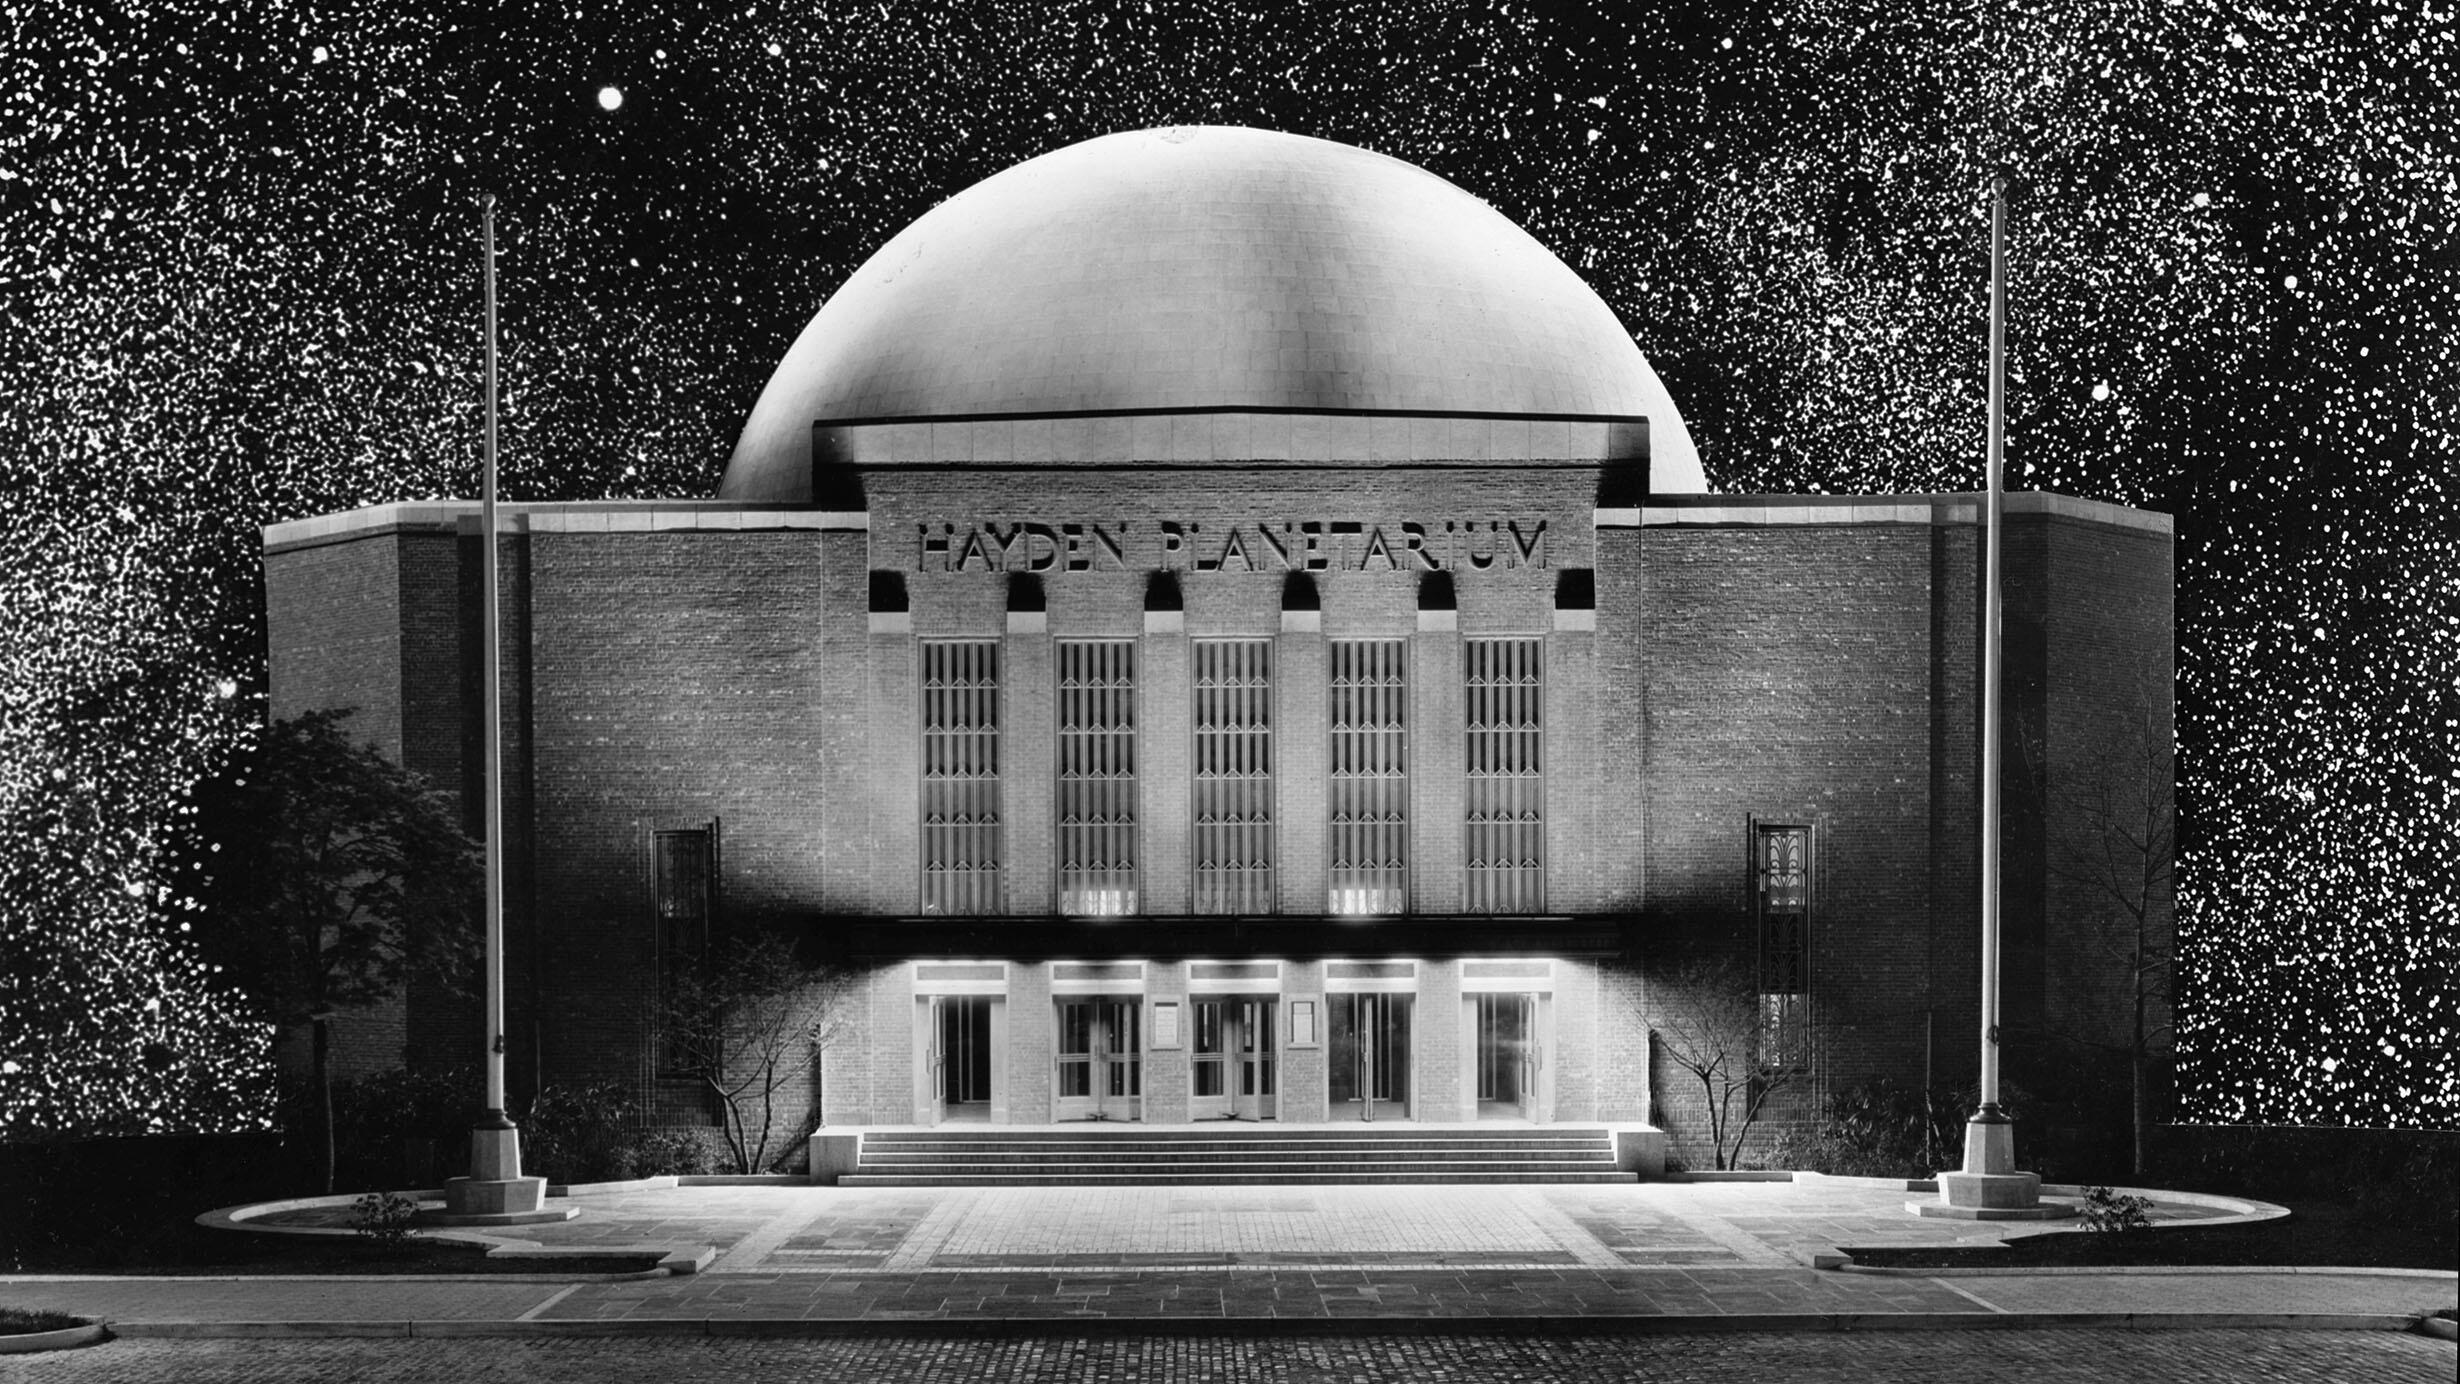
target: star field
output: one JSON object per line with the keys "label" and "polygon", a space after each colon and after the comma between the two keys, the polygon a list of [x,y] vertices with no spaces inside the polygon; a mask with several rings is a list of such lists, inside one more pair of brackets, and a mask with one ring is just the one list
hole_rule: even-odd
{"label": "star field", "polygon": [[1494,203],[1578,269],[1623,317],[1685,411],[1713,485],[1742,492],[1977,489],[1981,483],[1988,170],[2013,174],[2009,483],[2161,509],[2178,516],[2183,1101],[2197,1119],[2450,1124],[2460,1120],[2451,746],[2460,720],[2460,554],[2454,546],[2460,323],[2460,52],[2450,0],[2299,5],[1801,0],[1785,5],[1348,4],[1265,11],[1224,3],[644,6],[0,1],[0,829],[0,1130],[234,1127],[267,1114],[262,1032],[184,940],[179,876],[200,844],[189,795],[245,747],[264,702],[260,525],[375,502],[476,493],[480,347],[476,197],[500,197],[505,493],[516,500],[709,494],[765,373],[827,294],[873,248],[936,201],[1016,161],[1107,131],[1176,123],[1258,124],[1357,144],[1424,165]]}

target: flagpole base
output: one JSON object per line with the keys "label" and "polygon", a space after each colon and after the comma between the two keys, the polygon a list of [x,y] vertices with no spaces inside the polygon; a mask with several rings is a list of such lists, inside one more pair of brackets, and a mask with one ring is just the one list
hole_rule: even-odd
{"label": "flagpole base", "polygon": [[471,1132],[471,1176],[450,1179],[445,1183],[446,1203],[444,1212],[422,1214],[421,1223],[440,1226],[511,1225],[570,1220],[579,1214],[571,1207],[546,1208],[546,1179],[521,1175],[518,1129],[500,1110],[489,1110],[480,1117]]}
{"label": "flagpole base", "polygon": [[2013,1121],[1994,1104],[1984,1104],[1967,1123],[1964,1170],[1938,1175],[1939,1201],[1908,1203],[1909,1209],[1922,1217],[1973,1220],[2044,1220],[2069,1218],[2079,1213],[2072,1204],[2041,1201],[2039,1174],[2014,1170]]}

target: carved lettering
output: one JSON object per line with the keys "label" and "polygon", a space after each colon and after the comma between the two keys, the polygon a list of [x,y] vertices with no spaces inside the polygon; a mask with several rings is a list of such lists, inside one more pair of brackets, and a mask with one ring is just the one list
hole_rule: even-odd
{"label": "carved lettering", "polygon": [[1368,563],[1380,555],[1386,563],[1385,571],[1399,570],[1402,562],[1391,552],[1380,525],[1369,528],[1366,544],[1359,563],[1359,570],[1366,570]]}
{"label": "carved lettering", "polygon": [[[1333,521],[1328,526],[1328,531],[1332,538],[1334,548],[1333,561],[1336,570],[1351,570],[1349,559],[1350,545],[1347,539],[1362,532],[1364,526],[1356,521]],[[1359,570],[1364,570],[1362,558]]]}
{"label": "carved lettering", "polygon": [[[1058,564],[1061,553],[1061,544],[1058,534],[1048,525],[1027,523],[1021,526],[1023,531],[1024,563],[1022,570],[1034,573],[1050,572]],[[1034,548],[1036,540],[1045,545],[1045,551],[1037,553]]]}
{"label": "carved lettering", "polygon": [[998,570],[1009,570],[1009,554],[1020,542],[1024,533],[1024,524],[1015,524],[1003,535],[996,523],[986,526],[993,540],[1000,548]]}
{"label": "carved lettering", "polygon": [[1232,526],[1215,566],[1219,570],[1229,570],[1228,565],[1234,556],[1241,565],[1241,570],[1252,571],[1260,570],[1248,551],[1240,528]]}
{"label": "carved lettering", "polygon": [[1305,521],[1297,525],[1300,548],[1299,563],[1304,570],[1313,571],[1326,570],[1331,558],[1323,549],[1324,525],[1318,521]]}
{"label": "carved lettering", "polygon": [[1509,521],[1509,530],[1517,548],[1519,565],[1530,567],[1542,567],[1547,566],[1544,549],[1547,521],[1543,519],[1534,520],[1531,533],[1525,539],[1521,533],[1519,520]]}
{"label": "carved lettering", "polygon": [[[1469,543],[1468,562],[1472,570],[1485,570],[1493,566],[1498,555],[1495,549],[1496,545],[1490,541],[1487,552],[1482,554],[1478,552],[1474,540]],[[1491,541],[1498,526],[1490,522],[1486,526]],[[1473,523],[1463,525],[1464,533],[1473,532],[1477,526]]]}
{"label": "carved lettering", "polygon": [[1200,522],[1155,520],[1148,539],[1127,521],[987,522],[963,527],[947,522],[916,524],[917,570],[968,573],[1132,570],[1385,572],[1548,567],[1548,518],[1516,518],[1504,520],[1442,521],[1440,536],[1430,521],[1289,520],[1218,526],[1216,544],[1205,545]]}
{"label": "carved lettering", "polygon": [[983,570],[993,572],[1001,570],[1004,562],[1004,547],[997,552],[992,551],[994,544],[986,544],[980,529],[969,529],[953,564],[953,570],[961,572],[969,570],[968,563],[979,557],[983,564]]}

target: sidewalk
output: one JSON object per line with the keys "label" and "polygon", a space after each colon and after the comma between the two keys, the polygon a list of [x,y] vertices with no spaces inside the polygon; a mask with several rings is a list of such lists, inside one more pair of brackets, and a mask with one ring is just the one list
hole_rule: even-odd
{"label": "sidewalk", "polygon": [[[1925,1220],[1906,1213],[1903,1185],[1808,1177],[1794,1183],[1435,1187],[1085,1187],[918,1190],[805,1187],[663,1187],[573,1196],[580,1218],[488,1237],[512,1247],[662,1246],[702,1272],[607,1281],[546,1274],[449,1279],[0,1277],[0,1303],[101,1317],[123,1335],[761,1334],[842,1330],[859,1323],[1181,1323],[1535,1319],[1614,1321],[1642,1331],[2043,1325],[2397,1327],[2455,1301],[2455,1274],[2365,1270],[1907,1271],[1813,1268],[1843,1246],[1984,1243],[2040,1226]],[[2166,1198],[2155,1207],[2159,1223],[2224,1220],[2252,1212],[2248,1204]],[[306,1207],[278,1217],[306,1230],[332,1213]]]}

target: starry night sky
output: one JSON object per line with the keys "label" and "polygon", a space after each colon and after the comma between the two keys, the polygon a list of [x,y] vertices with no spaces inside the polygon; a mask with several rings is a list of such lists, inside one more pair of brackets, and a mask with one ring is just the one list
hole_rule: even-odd
{"label": "starry night sky", "polygon": [[1181,123],[1255,124],[1359,144],[1426,166],[1496,204],[1581,272],[1622,315],[1684,409],[1714,486],[1744,492],[1978,489],[1982,455],[1987,169],[2013,170],[2010,482],[2177,514],[2185,1113],[2210,1120],[2460,1124],[2452,742],[2460,720],[2459,454],[2460,146],[2454,4],[1855,0],[1678,5],[1322,4],[1272,14],[1233,4],[494,5],[0,2],[0,886],[0,1130],[224,1127],[263,1115],[263,1041],[183,938],[180,867],[199,839],[189,794],[244,747],[263,692],[260,524],[365,504],[476,492],[480,346],[476,197],[501,198],[506,494],[515,500],[708,494],[766,373],[836,283],[916,214],[1010,163],[1111,130]]}

